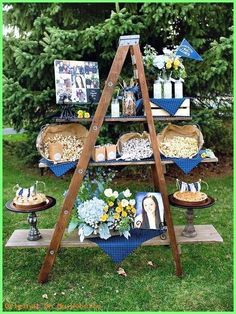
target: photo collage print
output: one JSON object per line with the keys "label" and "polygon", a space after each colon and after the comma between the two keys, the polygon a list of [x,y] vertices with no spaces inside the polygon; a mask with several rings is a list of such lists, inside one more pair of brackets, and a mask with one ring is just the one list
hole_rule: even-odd
{"label": "photo collage print", "polygon": [[98,102],[100,97],[99,78],[98,63],[90,61],[81,61],[59,60],[55,60],[54,63],[55,76],[56,92],[56,104],[71,103],[83,103]]}

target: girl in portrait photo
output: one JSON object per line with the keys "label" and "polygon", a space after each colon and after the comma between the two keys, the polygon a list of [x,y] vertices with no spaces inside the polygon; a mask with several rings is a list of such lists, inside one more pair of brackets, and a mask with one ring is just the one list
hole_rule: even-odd
{"label": "girl in portrait photo", "polygon": [[135,226],[136,228],[147,229],[157,229],[161,228],[164,224],[163,223],[163,218],[161,218],[160,211],[160,206],[156,196],[148,193],[143,198],[141,204],[141,210],[138,214],[135,220]]}

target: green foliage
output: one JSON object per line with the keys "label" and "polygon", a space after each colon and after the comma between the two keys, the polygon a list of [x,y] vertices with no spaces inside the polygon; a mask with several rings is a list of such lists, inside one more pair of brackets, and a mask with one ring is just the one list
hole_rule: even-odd
{"label": "green foliage", "polygon": [[[13,3],[3,13],[4,25],[15,26],[19,29],[19,37],[15,37],[13,32],[4,37],[3,44],[4,61],[3,66],[3,85],[4,123],[11,123],[18,131],[23,126],[30,135],[28,146],[22,149],[22,153],[33,158],[38,158],[34,145],[35,137],[42,125],[52,121],[51,116],[58,112],[60,108],[55,104],[55,90],[53,62],[56,59],[81,60],[93,60],[98,61],[102,88],[114,57],[118,39],[120,35],[129,34],[141,34],[141,48],[150,43],[160,54],[165,46],[172,49],[185,37],[202,56],[204,60],[202,63],[188,60],[184,62],[188,76],[185,83],[186,93],[191,96],[207,95],[211,97],[226,94],[232,94],[232,4],[216,3],[134,3],[116,5],[112,3]],[[132,77],[131,67],[125,66],[123,76]],[[106,140],[105,130],[103,138],[101,142]]]}
{"label": "green foliage", "polygon": [[[233,208],[232,203],[233,183],[232,176],[205,179],[209,185],[209,189],[207,193],[216,199],[215,205],[207,209],[195,211],[195,224],[213,224],[224,240],[224,243],[212,244],[182,245],[181,261],[183,266],[184,276],[180,279],[176,277],[174,271],[174,265],[170,248],[165,246],[153,247],[142,247],[136,250],[122,262],[121,266],[126,272],[128,276],[124,278],[116,274],[116,266],[107,255],[98,248],[61,248],[52,271],[49,282],[42,286],[36,281],[40,268],[45,257],[45,249],[11,249],[3,247],[3,307],[5,311],[37,311],[54,312],[62,309],[59,305],[65,305],[64,311],[95,311],[110,312],[114,311],[169,312],[233,312],[233,246],[232,242],[233,234]],[[18,182],[23,186],[30,186],[38,177],[38,169],[21,165],[18,157],[9,150],[5,150],[3,162],[3,205],[13,197],[12,187]],[[55,207],[39,213],[38,226],[40,230],[54,228],[63,200],[62,192],[67,189],[71,179],[69,174],[64,180],[46,174],[42,179],[46,184],[48,194],[54,196],[57,201]],[[3,209],[3,244],[7,241],[15,229],[28,229],[27,214],[14,214]],[[175,225],[185,225],[185,210],[172,207],[173,220]],[[133,193],[140,191],[151,191],[151,186],[142,179],[142,183],[137,181],[128,184]],[[173,192],[175,188],[173,184],[167,186],[169,192]],[[127,187],[127,182],[119,182],[119,186]],[[148,261],[152,261],[156,267],[147,266]],[[44,293],[48,295],[48,299],[43,298]]]}
{"label": "green foliage", "polygon": [[85,176],[79,192],[78,197],[76,201],[76,206],[80,205],[79,204],[91,199],[94,195],[95,196],[102,199],[103,194],[104,190],[108,187],[112,180],[115,176],[115,171],[113,171],[109,169],[107,169],[96,167],[96,169],[88,169],[88,170]]}
{"label": "green foliage", "polygon": [[193,119],[192,122],[198,124],[200,127],[204,137],[204,147],[212,149],[215,153],[226,155],[233,155],[233,147],[232,116],[233,112],[232,109],[232,105],[226,104],[222,104],[218,107],[216,103],[215,105],[210,107],[198,107],[192,110],[192,115]]}

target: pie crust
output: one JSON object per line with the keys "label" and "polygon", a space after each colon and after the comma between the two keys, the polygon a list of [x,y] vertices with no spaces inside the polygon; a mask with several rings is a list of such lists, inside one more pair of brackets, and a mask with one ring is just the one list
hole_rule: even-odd
{"label": "pie crust", "polygon": [[38,194],[29,197],[17,196],[13,199],[13,203],[16,208],[21,209],[28,209],[37,207],[41,206],[45,204],[47,200],[46,196],[42,193],[38,193]]}
{"label": "pie crust", "polygon": [[207,199],[208,198],[207,194],[206,194],[202,192],[189,192],[191,191],[182,192],[178,191],[173,194],[173,196],[174,198],[181,201],[190,202],[201,202]]}

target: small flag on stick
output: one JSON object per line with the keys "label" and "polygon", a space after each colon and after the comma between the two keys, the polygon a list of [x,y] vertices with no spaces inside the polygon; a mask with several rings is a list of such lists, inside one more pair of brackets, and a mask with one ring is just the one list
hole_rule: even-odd
{"label": "small flag on stick", "polygon": [[198,54],[188,42],[186,39],[183,39],[181,43],[177,49],[176,53],[174,54],[177,56],[188,58],[200,61],[203,61],[202,57]]}

